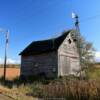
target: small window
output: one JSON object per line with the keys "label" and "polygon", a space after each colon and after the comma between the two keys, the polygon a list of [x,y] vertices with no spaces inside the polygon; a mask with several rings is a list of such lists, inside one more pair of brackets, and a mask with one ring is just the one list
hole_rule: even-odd
{"label": "small window", "polygon": [[72,40],[75,42],[78,40],[75,38]]}
{"label": "small window", "polygon": [[70,39],[68,40],[69,44],[71,44],[71,40]]}

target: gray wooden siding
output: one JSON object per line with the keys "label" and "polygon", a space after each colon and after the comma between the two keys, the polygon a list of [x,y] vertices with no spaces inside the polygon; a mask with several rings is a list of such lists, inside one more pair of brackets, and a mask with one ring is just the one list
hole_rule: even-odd
{"label": "gray wooden siding", "polygon": [[[72,38],[70,34],[66,37],[66,38],[61,45],[58,50],[58,76],[62,76],[71,74],[76,75],[76,73],[80,70],[79,57],[79,56],[76,45]],[[71,40],[71,44],[70,42]]]}
{"label": "gray wooden siding", "polygon": [[30,56],[25,56],[27,57],[23,56],[22,55],[21,68],[21,75],[27,76],[30,75],[37,75],[41,73],[45,73],[47,77],[53,77],[57,76],[57,70],[58,72],[57,66],[57,62],[58,64],[57,59],[57,52],[49,52],[51,53],[46,53],[38,55]]}

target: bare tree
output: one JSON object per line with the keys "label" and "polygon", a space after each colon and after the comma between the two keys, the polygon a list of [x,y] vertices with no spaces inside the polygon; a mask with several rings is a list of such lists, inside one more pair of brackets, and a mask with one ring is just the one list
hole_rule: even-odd
{"label": "bare tree", "polygon": [[89,67],[91,63],[93,63],[95,61],[94,58],[95,52],[94,54],[95,50],[92,43],[85,40],[84,37],[81,36],[80,38],[81,50],[81,55],[82,63],[81,61],[83,68]]}
{"label": "bare tree", "polygon": [[[83,71],[84,73],[85,69],[86,69],[92,65],[95,61],[94,58],[95,54],[95,50],[92,43],[85,40],[85,39],[81,34],[78,41],[77,38],[76,39],[75,34],[78,34],[76,32],[78,31],[73,30],[72,32],[72,36],[73,38],[76,42],[77,48],[78,46],[78,51],[82,51],[78,53],[80,53],[80,57],[81,61],[80,59],[81,67],[80,71],[76,72],[79,73],[81,73]],[[77,43],[78,42],[80,43]],[[80,45],[80,46],[79,47],[79,45]]]}

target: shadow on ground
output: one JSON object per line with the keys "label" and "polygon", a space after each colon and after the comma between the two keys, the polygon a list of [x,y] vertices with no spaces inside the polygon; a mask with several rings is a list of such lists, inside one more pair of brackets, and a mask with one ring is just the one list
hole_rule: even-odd
{"label": "shadow on ground", "polygon": [[3,75],[0,79],[0,84],[9,88],[18,87],[21,85],[24,85],[36,83],[48,84],[52,81],[50,80],[54,80],[54,78],[49,78],[38,76],[39,77],[35,76],[22,77],[24,76],[20,77],[17,77],[12,80],[11,80],[6,79],[5,81]]}

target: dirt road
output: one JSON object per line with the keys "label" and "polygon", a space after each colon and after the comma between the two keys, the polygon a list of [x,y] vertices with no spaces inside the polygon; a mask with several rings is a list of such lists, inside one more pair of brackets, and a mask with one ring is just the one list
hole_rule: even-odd
{"label": "dirt road", "polygon": [[37,98],[33,98],[32,96],[28,96],[24,93],[19,91],[19,90],[16,89],[18,88],[12,89],[10,89],[0,85],[0,100],[40,100]]}
{"label": "dirt road", "polygon": [[0,93],[0,100],[17,100],[15,99],[14,99],[6,95]]}

